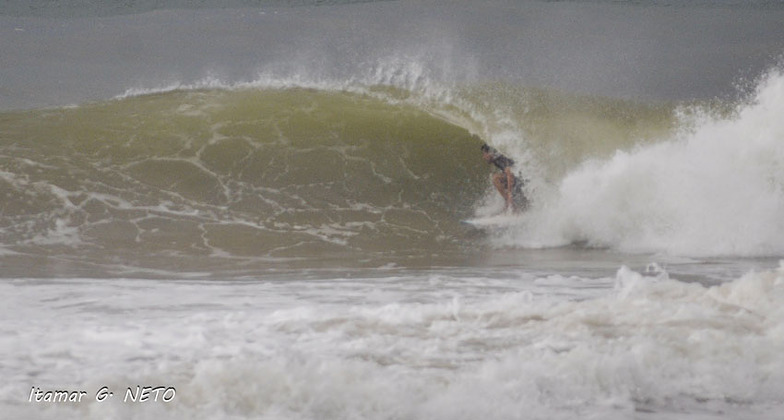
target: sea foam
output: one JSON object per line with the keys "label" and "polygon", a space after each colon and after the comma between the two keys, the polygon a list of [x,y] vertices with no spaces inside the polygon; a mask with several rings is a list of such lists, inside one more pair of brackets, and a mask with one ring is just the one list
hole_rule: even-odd
{"label": "sea foam", "polygon": [[[723,418],[778,419],[784,388],[784,310],[784,268],[748,273],[722,285],[709,286],[681,281],[661,269],[639,272],[622,266],[614,276],[598,279],[579,277],[472,277],[458,271],[399,277],[307,280],[279,282],[230,282],[146,281],[141,289],[138,280],[77,280],[54,284],[28,279],[2,285],[2,294],[16,298],[6,311],[22,315],[5,324],[18,332],[5,335],[0,344],[9,362],[4,369],[14,385],[32,380],[31,386],[75,386],[93,393],[104,386],[119,392],[145,383],[176,388],[176,399],[168,404],[133,405],[116,400],[50,408],[16,401],[17,385],[0,386],[0,398],[7,411],[22,418],[59,418],[73,414],[85,418],[200,418],[383,419],[565,419],[582,418],[719,419]],[[560,297],[552,293],[564,284],[570,285],[571,297]],[[31,310],[37,301],[57,301],[59,305]]]}
{"label": "sea foam", "polygon": [[524,226],[500,240],[505,243],[532,246],[584,242],[592,246],[637,252],[663,252],[679,255],[702,256],[734,255],[753,256],[780,255],[784,250],[784,150],[784,77],[780,71],[774,71],[762,80],[752,100],[739,108],[730,117],[701,116],[684,118],[683,128],[668,140],[627,150],[619,150],[609,159],[589,160],[563,178],[552,197],[544,201]]}

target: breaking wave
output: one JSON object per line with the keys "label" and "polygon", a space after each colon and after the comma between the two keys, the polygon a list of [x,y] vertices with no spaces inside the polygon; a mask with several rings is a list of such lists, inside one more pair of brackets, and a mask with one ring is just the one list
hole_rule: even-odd
{"label": "breaking wave", "polygon": [[55,254],[78,249],[82,256],[134,255],[138,257],[215,256],[295,259],[349,252],[420,253],[457,245],[459,220],[472,212],[473,203],[483,194],[486,170],[480,163],[477,141],[465,130],[415,108],[352,93],[292,88],[288,89],[241,89],[177,90],[137,96],[71,108],[4,114],[2,125],[4,134],[1,157],[0,188],[3,198],[1,239],[13,252]]}
{"label": "breaking wave", "polygon": [[4,196],[0,229],[4,257],[58,255],[88,263],[107,263],[124,254],[121,265],[169,266],[176,257],[185,257],[184,267],[199,267],[204,256],[227,258],[210,260],[210,267],[235,266],[237,258],[272,262],[353,257],[428,258],[477,248],[486,242],[458,222],[462,219],[497,211],[501,203],[488,181],[489,168],[479,159],[479,141],[487,141],[517,161],[534,208],[490,236],[495,246],[546,247],[581,243],[620,250],[695,255],[773,255],[782,253],[784,195],[782,102],[783,76],[775,71],[761,83],[753,99],[734,109],[732,104],[649,104],[496,83],[440,88],[415,81],[411,89],[393,87],[396,83],[367,86],[312,84],[288,80],[227,86],[211,79],[195,85],[132,91],[111,101],[64,108],[3,113],[0,123],[4,138],[0,150],[0,193]]}
{"label": "breaking wave", "polygon": [[656,252],[695,256],[775,256],[784,253],[784,146],[784,124],[780,116],[784,110],[784,76],[776,70],[762,80],[752,98],[728,113],[704,112],[683,108],[674,132],[660,141],[618,149],[610,157],[587,159],[557,182],[548,202],[515,229],[511,229],[503,240],[523,246],[552,246],[565,243],[585,242],[592,246],[605,247],[627,251]]}

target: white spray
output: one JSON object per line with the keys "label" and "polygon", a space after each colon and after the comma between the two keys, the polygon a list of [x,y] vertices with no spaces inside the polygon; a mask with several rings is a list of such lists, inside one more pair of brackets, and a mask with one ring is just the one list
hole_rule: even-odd
{"label": "white spray", "polygon": [[739,108],[732,118],[702,117],[667,141],[625,152],[619,151],[609,160],[587,162],[564,178],[551,198],[543,201],[535,212],[527,216],[521,227],[509,232],[501,241],[524,246],[553,246],[579,242],[626,251],[657,252],[694,256],[739,255],[745,256],[780,255],[784,250],[784,117],[784,74],[775,70],[760,83],[751,102]]}

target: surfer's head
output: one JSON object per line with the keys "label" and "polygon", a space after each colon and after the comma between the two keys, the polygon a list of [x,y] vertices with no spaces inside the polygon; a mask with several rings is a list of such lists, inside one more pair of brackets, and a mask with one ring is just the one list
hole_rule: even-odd
{"label": "surfer's head", "polygon": [[483,154],[483,159],[488,162],[489,162],[496,156],[497,152],[494,148],[490,147],[488,144],[484,143],[481,147],[481,150]]}

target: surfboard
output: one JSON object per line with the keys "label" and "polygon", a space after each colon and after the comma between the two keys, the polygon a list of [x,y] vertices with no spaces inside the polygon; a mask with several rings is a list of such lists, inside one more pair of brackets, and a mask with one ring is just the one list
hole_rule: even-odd
{"label": "surfboard", "polygon": [[517,215],[502,213],[502,214],[493,216],[481,217],[461,220],[461,223],[478,229],[492,229],[501,228],[512,225],[519,220]]}

